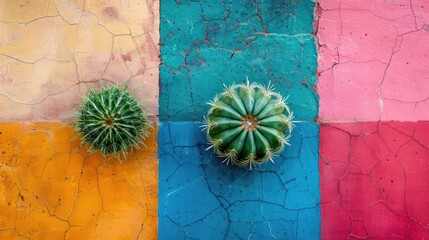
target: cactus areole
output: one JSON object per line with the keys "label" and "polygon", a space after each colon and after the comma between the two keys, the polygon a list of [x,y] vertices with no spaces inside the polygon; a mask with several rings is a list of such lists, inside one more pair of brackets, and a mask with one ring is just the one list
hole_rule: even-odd
{"label": "cactus areole", "polygon": [[286,103],[284,98],[279,94],[274,92],[271,85],[266,88],[259,84],[250,84],[247,80],[246,84],[233,85],[229,87],[225,87],[225,91],[216,97],[210,102],[211,108],[205,118],[205,130],[209,141],[211,145],[208,149],[213,148],[217,155],[225,158],[224,162],[243,167],[249,167],[250,169],[257,164],[262,164],[269,160],[273,161],[273,156],[278,155],[284,148],[285,144],[289,144],[288,140],[293,126],[291,121],[292,117],[292,113]]}

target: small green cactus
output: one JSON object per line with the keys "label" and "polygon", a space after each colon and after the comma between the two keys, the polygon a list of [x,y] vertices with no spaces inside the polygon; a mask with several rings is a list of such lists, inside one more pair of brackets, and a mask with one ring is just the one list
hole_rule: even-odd
{"label": "small green cactus", "polygon": [[262,164],[269,160],[273,161],[272,157],[279,154],[284,148],[285,144],[289,145],[289,137],[293,127],[291,120],[294,117],[285,102],[286,99],[282,98],[279,94],[274,92],[271,85],[266,88],[259,84],[250,84],[247,80],[246,84],[233,85],[229,87],[225,87],[225,91],[219,95],[210,103],[211,107],[205,119],[206,124],[204,126],[209,141],[211,145],[208,149],[213,148],[217,155],[225,158],[224,162],[243,167],[249,166],[250,170],[257,164]]}
{"label": "small green cactus", "polygon": [[110,87],[102,86],[99,90],[89,89],[88,95],[84,97],[84,102],[79,108],[78,121],[74,125],[78,132],[78,137],[82,137],[81,147],[86,144],[90,145],[88,151],[91,152],[98,150],[105,156],[112,155],[120,161],[120,151],[125,159],[128,152],[134,148],[140,149],[140,144],[144,144],[143,142],[149,135],[148,128],[150,124],[146,112],[142,110],[138,102],[133,98],[128,90],[127,86],[120,87],[116,84]]}

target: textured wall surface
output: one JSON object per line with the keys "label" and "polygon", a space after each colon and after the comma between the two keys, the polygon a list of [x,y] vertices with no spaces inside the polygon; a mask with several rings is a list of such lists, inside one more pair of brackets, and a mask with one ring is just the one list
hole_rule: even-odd
{"label": "textured wall surface", "polygon": [[[159,239],[168,239],[229,239],[318,239],[320,235],[320,225],[318,161],[318,125],[314,122],[318,109],[318,98],[315,90],[317,61],[315,39],[313,35],[313,19],[314,3],[310,1],[228,1],[216,2],[204,0],[200,1],[161,1],[161,14],[160,118],[159,151],[160,174],[159,187]],[[297,120],[307,121],[299,124],[292,136],[292,147],[287,147],[283,155],[275,158],[275,164],[269,163],[253,171],[225,165],[208,147],[205,135],[199,127],[209,108],[208,102],[223,90],[224,86],[245,81],[246,77],[252,82],[258,82],[267,85],[270,81],[278,92],[289,97],[288,102]]]}
{"label": "textured wall surface", "polygon": [[426,198],[429,194],[429,122],[408,123],[392,122],[384,123],[358,123],[322,125],[320,132],[320,171],[321,177],[322,235],[322,239],[424,239],[428,238],[429,214],[429,202]]}
{"label": "textured wall surface", "polygon": [[[207,239],[320,239],[424,239],[429,237],[429,171],[429,84],[429,0],[318,0],[236,0],[222,1],[200,0],[4,0],[0,5],[0,239]],[[276,91],[286,96],[297,121],[289,147],[272,163],[260,166],[252,171],[224,165],[207,147],[207,142],[200,128],[201,122],[209,107],[206,103],[227,86],[247,79],[267,85],[270,81]],[[96,86],[100,79],[121,83],[127,82],[155,120],[159,119],[146,148],[135,152],[122,165],[113,160],[106,160],[97,154],[89,156],[82,150],[74,152],[79,142],[70,140],[74,134],[61,120],[74,113],[73,106],[81,102],[80,96],[91,86]]]}
{"label": "textured wall surface", "polygon": [[320,106],[319,119],[323,121],[368,121],[393,120],[408,121],[429,120],[429,69],[427,64],[429,49],[429,2],[424,0],[399,1],[347,0],[319,0],[319,7],[316,11],[319,20],[317,36],[319,48],[319,64],[318,71],[319,75],[317,89],[320,99]]}
{"label": "textured wall surface", "polygon": [[223,84],[241,83],[248,77],[250,81],[266,84],[271,81],[278,92],[285,96],[289,95],[288,101],[298,120],[312,121],[316,117],[318,108],[318,98],[313,88],[316,82],[316,48],[312,25],[314,4],[310,1],[277,1],[273,0],[259,1],[223,1],[215,4],[210,0],[196,1],[161,1],[161,59],[160,76],[161,82],[160,117],[162,121],[201,121],[208,110],[207,102],[223,89]]}
{"label": "textured wall surface", "polygon": [[319,130],[317,124],[304,123],[297,124],[291,142],[291,147],[287,147],[280,157],[276,158],[274,164],[270,162],[251,171],[221,164],[222,159],[216,157],[212,151],[206,151],[207,145],[205,134],[200,129],[200,124],[176,122],[160,124],[159,135],[159,157],[160,161],[159,178],[160,195],[159,200],[159,239],[234,239],[318,239],[320,234],[320,228],[318,156],[318,134]]}
{"label": "textured wall surface", "polygon": [[[157,157],[156,126],[144,150],[135,152],[122,164],[114,160],[106,160],[97,154],[89,156],[83,151],[73,152],[80,142],[70,142],[73,135],[69,126],[57,122],[74,113],[73,106],[81,102],[80,95],[85,94],[89,86],[95,86],[100,79],[121,83],[128,81],[131,89],[135,89],[134,94],[156,119],[158,110],[159,46],[159,0],[143,0],[104,1],[92,0],[41,0],[21,1],[8,0],[0,2],[0,196],[0,239],[156,239],[157,234],[158,164]],[[28,122],[57,121],[50,123],[3,123],[8,122]]]}
{"label": "textured wall surface", "polygon": [[[429,215],[429,203],[427,196],[429,192],[428,175],[429,157],[428,122],[420,122],[429,119],[429,70],[427,63],[429,59],[429,2],[416,0],[406,1],[354,1],[350,0],[336,1],[320,0],[315,12],[318,19],[318,83],[316,88],[320,98],[319,120],[326,123],[321,125],[320,140],[320,172],[322,223],[322,239],[424,239],[428,237]],[[390,120],[407,121],[412,122],[391,122]]]}
{"label": "textured wall surface", "polygon": [[113,159],[107,160],[96,154],[88,156],[83,149],[76,153],[79,142],[70,140],[75,136],[69,125],[58,123],[1,123],[0,128],[0,195],[0,239],[155,239],[157,234],[158,166],[157,155],[156,129],[152,130],[150,138],[147,142],[147,148],[135,152],[122,164]]}
{"label": "textured wall surface", "polygon": [[60,120],[73,113],[72,107],[80,102],[80,97],[92,83],[98,83],[100,79],[122,83],[130,80],[130,87],[136,89],[135,96],[144,99],[143,103],[155,117],[158,111],[159,19],[159,1],[145,0],[107,1],[85,0],[33,0],[31,1],[2,1],[0,11],[0,93],[0,112],[8,114],[1,114],[0,121],[31,121]]}

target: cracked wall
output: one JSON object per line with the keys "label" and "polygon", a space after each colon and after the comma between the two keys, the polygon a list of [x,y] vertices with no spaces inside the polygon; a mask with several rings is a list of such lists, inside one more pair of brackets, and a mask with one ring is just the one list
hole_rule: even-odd
{"label": "cracked wall", "polygon": [[429,46],[429,6],[427,1],[355,1],[351,0],[331,1],[320,0],[315,10],[319,56],[317,91],[320,97],[319,119],[322,123],[320,134],[320,172],[322,223],[322,239],[427,239],[429,221],[428,217],[429,203],[426,198],[428,193],[427,168],[429,163],[428,140],[428,121],[429,75],[427,66]]}
{"label": "cracked wall", "polygon": [[156,136],[157,126],[155,126],[145,149],[134,152],[122,165],[113,160],[107,160],[96,154],[88,156],[83,149],[75,153],[79,141],[71,141],[74,135],[69,125],[59,123],[75,113],[74,106],[81,103],[81,95],[85,95],[89,87],[96,87],[101,79],[114,83],[128,82],[134,96],[142,102],[154,121],[158,117],[159,41],[159,0],[124,0],[120,1],[106,0],[51,0],[11,1],[0,1],[0,106],[0,213],[0,239],[156,239],[157,233],[158,169]]}
{"label": "cracked wall", "polygon": [[2,7],[0,14],[0,30],[2,34],[0,38],[0,112],[7,113],[0,116],[0,122],[25,121],[57,121],[73,114],[73,106],[81,102],[80,96],[86,93],[88,86],[96,86],[101,78],[110,82],[123,83],[129,81],[130,88],[135,90],[135,96],[141,99],[154,119],[158,116],[159,38],[159,1],[139,0],[113,1],[75,0],[36,0],[32,1],[5,1],[1,3]]}
{"label": "cracked wall", "polygon": [[[216,239],[318,239],[321,234],[322,239],[427,239],[429,222],[428,183],[429,140],[426,136],[429,129],[428,121],[429,74],[427,66],[429,46],[429,5],[423,0],[399,1],[320,0],[316,6],[312,1],[230,0],[213,4],[209,1],[165,1],[151,0],[96,1],[91,0],[2,1],[0,13],[0,88],[0,113],[0,122],[30,121],[59,121],[73,113],[73,107],[90,86],[95,86],[101,77],[111,82],[130,82],[130,86],[156,120],[159,112],[159,153],[154,131],[146,149],[135,153],[122,166],[114,161],[104,162],[99,155],[87,156],[82,152],[73,153],[76,143],[71,143],[69,126],[58,123],[0,123],[0,204],[0,239],[87,238],[202,238],[209,235]],[[211,151],[205,151],[207,142],[199,127],[209,101],[227,85],[244,81],[247,76],[251,82],[273,83],[277,91],[286,97],[299,122],[292,136],[292,144],[274,163],[261,166],[252,172],[224,165]],[[318,120],[322,123],[320,131],[315,119],[319,110]],[[313,24],[313,10],[317,20]],[[160,173],[158,185],[158,158]],[[391,120],[412,122],[387,122]]]}
{"label": "cracked wall", "polygon": [[0,123],[0,132],[0,205],[0,239],[155,239],[157,234],[158,166],[157,155],[156,128],[151,129],[151,136],[147,142],[147,147],[142,150],[134,151],[123,164],[113,159],[105,159],[97,154],[88,156],[84,149],[76,151],[80,141],[71,141],[75,134],[68,125],[59,123]]}
{"label": "cracked wall", "polygon": [[206,151],[207,145],[206,135],[201,130],[199,123],[172,122],[160,124],[158,141],[160,165],[159,174],[159,239],[204,239],[208,236],[212,239],[318,239],[320,234],[319,192],[318,155],[318,124],[298,123],[291,139],[291,147],[287,147],[280,157],[275,158],[275,163],[268,163],[259,167],[252,171],[221,164],[221,160],[211,151]]}
{"label": "cracked wall", "polygon": [[[310,1],[262,1],[258,0],[244,1],[220,1],[215,4],[209,0],[198,1],[161,1],[161,23],[160,108],[159,149],[158,156],[160,164],[159,179],[159,227],[158,238],[163,239],[203,239],[209,236],[213,239],[318,239],[320,235],[319,178],[317,166],[318,152],[318,125],[314,122],[318,109],[318,97],[315,91],[317,61],[315,39],[313,35],[313,19],[314,3]],[[254,171],[227,166],[209,150],[205,135],[199,127],[209,108],[208,102],[224,89],[224,85],[245,82],[246,77],[252,82],[258,82],[266,86],[270,81],[274,86],[276,92],[289,97],[288,102],[295,116],[295,120],[301,121],[292,135],[292,146],[287,148],[281,156],[275,158],[275,164],[269,163],[259,167]]]}
{"label": "cracked wall", "polygon": [[427,198],[429,191],[428,177],[429,171],[429,139],[427,135],[429,128],[429,122],[380,122],[376,123],[366,123],[330,124],[321,126],[320,135],[320,174],[322,217],[322,239],[424,239],[428,238],[429,214],[429,202]]}
{"label": "cracked wall", "polygon": [[285,96],[289,96],[288,102],[297,120],[314,121],[318,108],[318,98],[313,88],[316,82],[316,49],[312,23],[314,4],[310,1],[262,1],[258,0],[246,1],[222,1],[214,5],[212,1],[191,1],[161,1],[161,53],[162,63],[160,67],[161,90],[160,105],[160,117],[162,121],[201,121],[209,107],[206,103],[223,90],[223,84],[242,83],[248,77],[250,81],[264,84],[273,83],[277,91]]}
{"label": "cracked wall", "polygon": [[324,122],[337,121],[376,121],[385,120],[416,121],[429,119],[429,70],[427,66],[429,47],[429,2],[420,0],[402,1],[390,1],[320,0],[316,12],[318,19],[317,37],[319,48],[319,60],[317,92],[320,96],[320,104],[319,119]]}

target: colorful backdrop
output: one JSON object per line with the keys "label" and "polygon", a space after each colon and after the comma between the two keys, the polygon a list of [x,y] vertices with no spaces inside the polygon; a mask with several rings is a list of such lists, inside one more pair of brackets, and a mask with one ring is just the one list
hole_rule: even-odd
{"label": "colorful backdrop", "polygon": [[[429,85],[429,2],[424,0],[318,0],[239,0],[235,1],[189,0],[28,0],[2,0],[0,7],[0,239],[426,239],[429,233]],[[295,116],[291,144],[275,161],[258,167],[252,171],[224,165],[208,147],[201,125],[210,100],[226,85],[243,82],[247,78],[252,82],[274,84],[275,90],[285,96]],[[105,159],[98,154],[88,155],[83,149],[76,151],[79,143],[70,127],[70,119],[89,87],[97,86],[100,79],[111,82],[127,83],[150,114],[154,123],[146,148],[135,152],[122,164],[112,159]]]}

